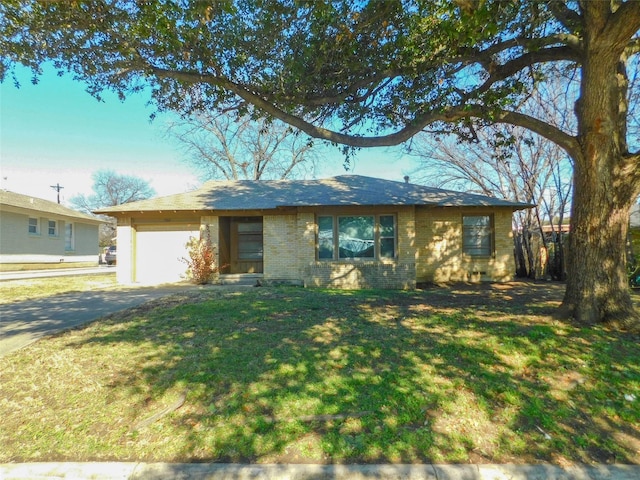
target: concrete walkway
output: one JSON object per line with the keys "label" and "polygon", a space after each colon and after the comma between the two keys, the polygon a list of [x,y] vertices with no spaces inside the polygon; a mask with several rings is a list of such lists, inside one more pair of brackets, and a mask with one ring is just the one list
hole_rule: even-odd
{"label": "concrete walkway", "polygon": [[401,480],[636,480],[640,478],[640,465],[594,466],[580,466],[565,468],[546,464],[532,465],[272,465],[135,463],[50,463],[0,464],[0,480],[33,479],[164,480],[202,479],[207,480],[370,480],[374,479]]}

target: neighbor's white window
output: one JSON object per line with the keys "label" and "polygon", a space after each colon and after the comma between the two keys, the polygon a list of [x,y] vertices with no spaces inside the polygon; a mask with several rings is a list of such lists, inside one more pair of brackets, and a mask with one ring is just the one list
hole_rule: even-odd
{"label": "neighbor's white window", "polygon": [[465,215],[463,218],[463,252],[471,256],[491,256],[493,251],[493,238],[492,217],[489,215]]}
{"label": "neighbor's white window", "polygon": [[51,236],[57,236],[58,234],[57,222],[54,220],[49,220],[48,223],[48,235]]}
{"label": "neighbor's white window", "polygon": [[31,234],[39,234],[39,222],[38,218],[31,218],[31,216],[28,220],[28,233]]}
{"label": "neighbor's white window", "polygon": [[73,224],[71,223],[66,223],[65,226],[65,251],[73,251],[74,249],[74,231]]}
{"label": "neighbor's white window", "polygon": [[317,243],[319,260],[355,259],[394,258],[396,254],[396,228],[394,215],[370,215],[328,216],[318,216],[318,234]]}

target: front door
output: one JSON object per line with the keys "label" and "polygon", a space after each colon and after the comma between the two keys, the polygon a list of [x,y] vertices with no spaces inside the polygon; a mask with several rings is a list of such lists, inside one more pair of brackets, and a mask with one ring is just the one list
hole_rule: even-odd
{"label": "front door", "polygon": [[230,224],[230,273],[234,274],[245,273],[263,273],[263,222],[262,217],[232,217]]}

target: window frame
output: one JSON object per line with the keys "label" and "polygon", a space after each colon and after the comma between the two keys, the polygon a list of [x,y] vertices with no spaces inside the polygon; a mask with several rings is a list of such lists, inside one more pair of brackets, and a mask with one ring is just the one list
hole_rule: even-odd
{"label": "window frame", "polygon": [[[40,219],[36,217],[28,217],[28,234],[31,235],[40,235]],[[35,224],[31,222],[33,221],[31,220],[35,220]],[[34,227],[34,228],[32,232],[32,227]]]}
{"label": "window frame", "polygon": [[[393,261],[398,259],[398,226],[396,213],[366,213],[347,213],[343,214],[329,213],[316,214],[316,261],[325,262],[345,262],[349,263],[356,262],[379,261]],[[369,217],[373,218],[373,256],[367,257],[342,257],[340,254],[340,219],[350,217]],[[330,218],[332,227],[331,232],[331,257],[321,256],[321,241],[320,236],[322,231],[329,231],[326,229],[320,230],[321,218]],[[381,217],[391,217],[393,220],[393,236],[387,235],[381,235]],[[393,238],[393,256],[382,256],[382,240]]]}
{"label": "window frame", "polygon": [[[47,232],[49,237],[58,237],[59,228],[58,227],[58,221],[54,220],[48,219],[47,224]],[[53,234],[52,231],[52,223],[53,225]]]}
{"label": "window frame", "polygon": [[[467,256],[473,258],[491,258],[495,256],[495,236],[494,215],[491,213],[463,213],[461,219],[462,253]],[[481,230],[476,234],[480,239],[479,244],[481,244],[483,238],[488,238],[489,243],[488,247],[477,247],[478,241],[475,246],[468,244],[466,240],[468,236],[466,232],[470,230]],[[488,220],[488,225],[479,226],[475,225],[465,225],[465,218],[477,218],[480,217],[486,217]],[[479,250],[482,248],[486,248],[486,250],[479,253],[472,253],[472,251]]]}
{"label": "window frame", "polygon": [[[380,214],[376,216],[377,220],[377,225],[378,237],[377,241],[378,247],[378,259],[396,259],[398,255],[398,238],[397,231],[398,233],[397,216],[394,214]],[[382,224],[381,217],[391,217],[392,220],[393,236],[385,235],[383,237],[382,230]],[[393,240],[393,256],[382,256],[382,248],[383,240],[390,239],[391,237]]]}

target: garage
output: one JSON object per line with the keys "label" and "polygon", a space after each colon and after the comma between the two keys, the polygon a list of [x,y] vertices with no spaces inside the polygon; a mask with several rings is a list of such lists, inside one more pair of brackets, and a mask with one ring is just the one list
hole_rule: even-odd
{"label": "garage", "polygon": [[195,223],[185,224],[138,225],[135,229],[135,281],[144,284],[157,284],[181,281],[186,278],[187,265],[182,259],[188,257],[186,245],[191,237],[199,238],[200,233],[200,225]]}

